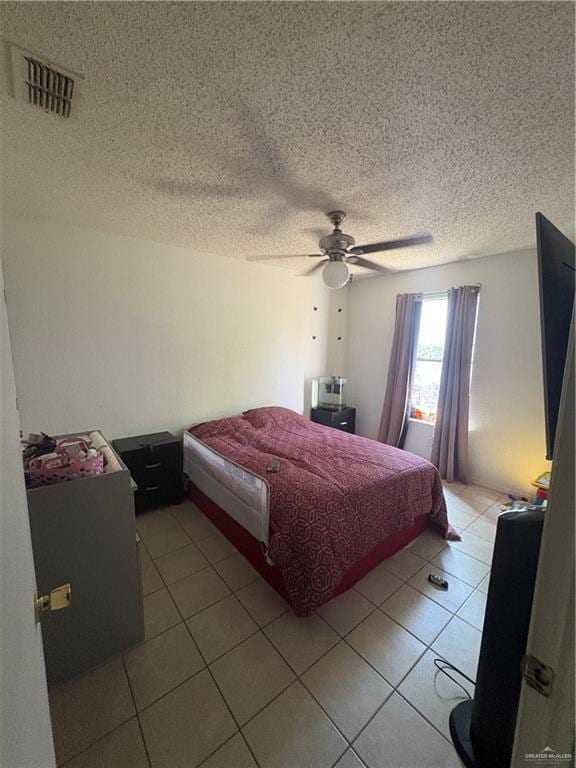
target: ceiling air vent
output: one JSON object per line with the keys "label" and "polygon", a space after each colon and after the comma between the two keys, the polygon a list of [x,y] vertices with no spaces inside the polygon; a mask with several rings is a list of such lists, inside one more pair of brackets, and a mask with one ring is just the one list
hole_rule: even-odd
{"label": "ceiling air vent", "polygon": [[11,52],[13,76],[14,95],[16,99],[67,119],[74,115],[77,111],[81,84],[83,78],[79,75],[20,48],[12,45]]}

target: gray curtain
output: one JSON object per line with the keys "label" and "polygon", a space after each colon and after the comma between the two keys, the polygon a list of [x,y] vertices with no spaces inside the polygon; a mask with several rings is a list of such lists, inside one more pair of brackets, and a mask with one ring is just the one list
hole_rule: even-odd
{"label": "gray curtain", "polygon": [[441,477],[450,481],[468,482],[468,426],[471,364],[479,291],[478,286],[464,286],[448,290],[448,305],[446,337],[437,411],[437,418],[432,447],[431,461],[439,470]]}
{"label": "gray curtain", "polygon": [[421,311],[422,294],[402,294],[397,296],[394,337],[390,357],[386,390],[381,420],[377,440],[400,448],[403,443],[408,422],[409,390],[415,358]]}

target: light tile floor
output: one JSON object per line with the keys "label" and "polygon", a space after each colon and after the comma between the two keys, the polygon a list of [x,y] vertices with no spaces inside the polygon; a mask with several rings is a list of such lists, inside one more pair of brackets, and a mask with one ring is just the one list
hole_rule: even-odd
{"label": "light tile floor", "polygon": [[[447,543],[430,530],[376,568],[352,589],[336,598],[307,619],[297,619],[284,601],[190,502],[138,516],[137,526],[141,539],[146,639],[143,643],[77,679],[51,690],[50,697],[58,764],[76,768],[364,768],[456,768],[460,765],[449,739],[448,714],[465,694],[437,670],[432,661],[439,656],[457,665],[471,677],[475,677],[500,495],[488,489],[456,484],[445,486],[450,519],[462,536],[462,542]],[[431,570],[449,580],[449,591],[439,591],[426,580]]]}

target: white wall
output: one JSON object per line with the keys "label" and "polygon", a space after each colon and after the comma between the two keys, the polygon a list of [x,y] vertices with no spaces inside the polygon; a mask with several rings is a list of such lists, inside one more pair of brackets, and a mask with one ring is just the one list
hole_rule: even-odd
{"label": "white wall", "polygon": [[326,361],[324,375],[344,375],[346,364],[347,306],[349,292],[345,289],[329,291],[330,299],[328,310],[327,341],[326,346]]}
{"label": "white wall", "polygon": [[404,449],[429,460],[430,459],[434,434],[434,425],[430,423],[414,420],[410,420],[406,434],[404,445]]}
{"label": "white wall", "polygon": [[110,438],[153,431],[182,429],[196,421],[237,413],[248,408],[270,404],[283,405],[301,412],[308,405],[309,379],[326,371],[330,292],[322,286],[320,278],[300,278],[284,270],[224,257],[202,257],[190,250],[62,224],[16,216],[4,216],[2,237],[9,319],[22,426],[24,431],[66,432],[99,426]]}
{"label": "white wall", "polygon": [[[26,217],[4,216],[2,238],[9,318],[23,431],[65,432],[96,426],[112,437],[166,429],[178,431],[191,423],[266,404],[278,404],[307,411],[310,378],[317,375],[346,373],[350,381],[349,402],[358,407],[358,433],[375,438],[381,411],[394,324],[395,294],[413,291],[435,292],[466,283],[482,282],[471,397],[470,454],[472,480],[504,490],[527,490],[530,480],[546,468],[536,253],[514,253],[355,281],[347,291],[328,292],[318,280],[299,278],[284,270],[223,257],[201,257],[189,250]],[[413,431],[426,428],[412,424],[406,446],[425,454],[430,435]]]}
{"label": "white wall", "polygon": [[[397,273],[353,283],[348,292],[347,372],[350,382],[350,402],[358,407],[357,420],[359,434],[376,437],[381,413],[394,326],[395,298],[398,293],[443,291],[457,285],[481,283],[479,310],[472,377],[470,427],[470,473],[473,481],[496,489],[527,491],[533,478],[550,466],[545,460],[545,439],[537,265],[535,251],[525,251],[454,263],[434,268]],[[428,444],[429,434],[413,434],[422,425],[411,423],[406,447]]]}

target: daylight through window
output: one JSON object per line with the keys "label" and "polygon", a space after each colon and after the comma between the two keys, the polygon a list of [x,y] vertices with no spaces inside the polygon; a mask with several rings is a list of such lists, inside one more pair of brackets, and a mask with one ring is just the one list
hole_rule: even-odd
{"label": "daylight through window", "polygon": [[447,296],[437,298],[423,299],[419,333],[417,345],[416,360],[410,391],[410,417],[418,420],[435,423],[444,350],[447,314]]}

